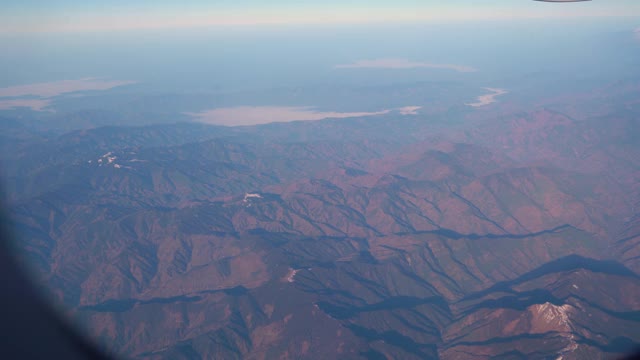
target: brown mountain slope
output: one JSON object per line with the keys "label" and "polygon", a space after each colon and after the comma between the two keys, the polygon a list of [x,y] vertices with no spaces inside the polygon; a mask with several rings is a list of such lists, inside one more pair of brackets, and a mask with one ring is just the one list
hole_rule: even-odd
{"label": "brown mountain slope", "polygon": [[241,129],[207,129],[178,125],[131,129],[107,128],[62,135],[39,147],[23,141],[8,167],[13,219],[22,238],[18,248],[46,284],[50,296],[66,306],[70,315],[113,352],[135,358],[425,359],[520,358],[602,359],[640,345],[640,245],[638,211],[640,162],[639,131],[633,112],[608,113],[606,125],[601,118],[573,119],[556,111],[544,109],[505,115],[484,113],[481,124],[468,113],[460,115],[469,123],[433,124],[420,117],[341,120]]}

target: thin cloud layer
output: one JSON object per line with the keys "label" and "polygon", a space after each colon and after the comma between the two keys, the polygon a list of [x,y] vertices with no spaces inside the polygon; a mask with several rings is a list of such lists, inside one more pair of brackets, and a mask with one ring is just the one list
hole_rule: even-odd
{"label": "thin cloud layer", "polygon": [[[328,112],[315,110],[311,107],[283,107],[261,106],[254,107],[250,106],[241,106],[243,107],[222,108],[210,110],[198,113],[187,113],[198,121],[210,124],[229,126],[244,126],[264,124],[278,122],[307,121],[319,120],[332,118],[336,119],[373,116],[388,114],[395,110],[390,109],[374,112]],[[401,115],[415,115],[419,107],[410,106],[396,109]]]}
{"label": "thin cloud layer", "polygon": [[[90,78],[75,80],[65,80],[53,82],[30,84],[0,88],[0,110],[7,110],[22,107],[26,107],[36,111],[42,111],[51,104],[51,98],[64,94],[83,91],[87,91],[106,90],[125,85],[134,84],[134,81],[106,80],[102,80]],[[14,99],[21,97],[39,97],[39,99]]]}
{"label": "thin cloud layer", "polygon": [[230,126],[239,126],[254,125],[278,122],[304,121],[319,120],[330,118],[344,118],[368,116],[382,115],[390,112],[389,110],[374,112],[349,112],[345,113],[337,112],[323,112],[314,110],[308,107],[255,107],[243,106],[245,107],[222,108],[206,111],[199,113],[188,113],[199,121],[211,124]]}
{"label": "thin cloud layer", "polygon": [[404,59],[377,59],[373,60],[362,60],[349,64],[338,65],[334,68],[341,69],[408,69],[423,68],[438,69],[451,70],[459,72],[473,72],[477,71],[475,68],[467,66],[454,64],[438,64],[423,62],[415,62]]}
{"label": "thin cloud layer", "polygon": [[473,103],[469,103],[465,105],[475,107],[480,107],[488,105],[497,102],[496,97],[503,95],[507,93],[507,91],[503,89],[493,88],[484,88],[492,93],[482,95],[477,98],[477,102]]}
{"label": "thin cloud layer", "polygon": [[46,99],[14,99],[10,100],[0,100],[0,110],[8,110],[25,107],[37,111],[42,111],[50,105],[50,100]]}
{"label": "thin cloud layer", "polygon": [[401,115],[417,115],[419,110],[423,108],[420,106],[409,106],[405,107],[397,109]]}
{"label": "thin cloud layer", "polygon": [[634,30],[634,35],[636,39],[640,41],[640,27]]}
{"label": "thin cloud layer", "polygon": [[63,94],[81,91],[100,90],[106,90],[120,86],[136,83],[132,81],[123,81],[115,80],[111,81],[94,79],[90,78],[76,80],[65,80],[53,82],[31,84],[0,88],[0,97],[10,97],[33,96],[48,98],[58,96]]}

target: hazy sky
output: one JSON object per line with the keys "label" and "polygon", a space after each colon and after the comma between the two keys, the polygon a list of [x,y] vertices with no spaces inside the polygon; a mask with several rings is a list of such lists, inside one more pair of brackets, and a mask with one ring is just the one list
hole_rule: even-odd
{"label": "hazy sky", "polygon": [[87,0],[78,1],[68,0],[19,0],[3,2],[3,10],[0,16],[0,33],[70,31],[180,28],[223,25],[367,23],[373,22],[422,21],[440,22],[444,21],[478,19],[576,17],[593,16],[640,16],[640,0],[595,0],[591,2],[564,4],[553,4],[527,0],[324,0],[220,0],[216,1],[198,0],[177,1],[159,0],[113,0],[109,1]]}
{"label": "hazy sky", "polygon": [[[226,91],[328,83],[383,84],[420,79],[439,80],[506,77],[523,69],[528,71],[583,66],[587,73],[602,72],[602,64],[614,59],[617,65],[606,68],[637,67],[637,57],[619,51],[637,51],[627,45],[619,45],[610,39],[626,39],[640,24],[640,0],[595,0],[588,2],[556,4],[527,0],[192,0],[177,1],[157,0],[26,0],[0,1],[0,49],[0,68],[9,69],[0,79],[0,87],[91,78],[134,81],[139,85],[124,88],[145,88],[154,91]],[[482,86],[502,87],[492,81]]]}

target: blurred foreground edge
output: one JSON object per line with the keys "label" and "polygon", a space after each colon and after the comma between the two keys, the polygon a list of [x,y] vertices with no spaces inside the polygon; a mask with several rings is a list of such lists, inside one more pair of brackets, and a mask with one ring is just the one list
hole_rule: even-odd
{"label": "blurred foreground edge", "polygon": [[3,198],[0,202],[0,284],[2,288],[0,298],[0,359],[111,359],[90,342],[86,337],[82,335],[47,303],[33,285],[27,274],[21,270],[19,265],[15,258],[10,244],[14,239],[7,211],[4,205]]}

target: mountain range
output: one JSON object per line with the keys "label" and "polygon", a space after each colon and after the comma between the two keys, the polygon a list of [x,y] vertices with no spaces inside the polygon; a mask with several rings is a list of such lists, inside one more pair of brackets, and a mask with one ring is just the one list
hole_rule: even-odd
{"label": "mountain range", "polygon": [[184,122],[131,127],[109,126],[58,132],[46,131],[12,118],[2,119],[1,159],[12,219],[20,239],[15,250],[45,288],[44,294],[99,343],[116,356],[150,359],[386,359],[608,359],[640,346],[640,105],[636,85],[609,87],[528,107],[507,102],[477,108],[459,107],[433,114],[402,115],[393,113],[367,117],[229,127]]}

